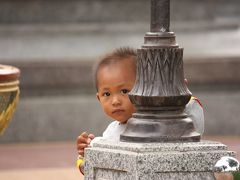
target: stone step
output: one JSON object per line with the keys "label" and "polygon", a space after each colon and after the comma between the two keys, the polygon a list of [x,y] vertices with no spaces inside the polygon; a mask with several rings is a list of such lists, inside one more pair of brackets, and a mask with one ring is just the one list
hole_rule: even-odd
{"label": "stone step", "polygon": [[[80,0],[82,1],[74,0],[67,1],[59,0],[52,0],[48,1],[40,0],[34,1],[16,0],[12,1],[0,0],[0,23],[53,23],[84,22],[149,22],[150,12],[150,1],[142,0],[122,0],[124,1],[112,0],[105,1],[99,0]],[[205,0],[201,1],[195,0],[171,0],[171,17],[173,21],[206,21],[228,19],[239,19],[240,13],[239,7],[240,3],[238,0],[210,0],[212,1]]]}
{"label": "stone step", "polygon": [[[72,0],[67,2],[60,0],[45,1],[41,0],[35,1],[9,1],[0,0],[0,62],[11,61],[30,61],[39,60],[43,61],[65,59],[94,59],[101,54],[120,46],[132,46],[138,48],[143,42],[143,36],[149,29],[150,14],[149,10],[150,2],[143,0],[118,1],[116,0],[104,1],[96,0],[88,1],[84,0],[82,1]],[[235,0],[226,1],[222,0],[203,1],[191,0],[185,0],[179,1],[172,1],[171,26],[172,30],[176,32],[178,44],[185,48],[185,57],[208,56],[239,56],[240,38],[239,24],[240,11],[238,7],[239,1]],[[132,11],[137,8],[139,11]]]}
{"label": "stone step", "polygon": [[[124,46],[129,46],[139,48],[143,43],[143,39],[144,35],[148,30],[149,25],[145,23],[127,24],[128,23],[110,24],[86,24],[83,26],[75,24],[67,25],[65,26],[61,24],[41,25],[0,25],[0,62],[23,61],[58,61],[63,59],[72,60],[94,60],[99,56],[117,47]],[[190,28],[195,26],[182,23],[176,30],[173,28],[177,37],[178,44],[185,49],[184,53],[184,57],[188,58],[189,57],[207,57],[211,56],[216,57],[240,56],[240,30],[239,25],[229,24],[228,25],[220,24],[207,28],[208,24],[199,24],[197,28]]]}
{"label": "stone step", "polygon": [[[25,97],[21,97],[19,104],[13,118],[4,134],[0,138],[0,143],[27,142],[54,141],[75,140],[79,133],[86,131],[94,133],[96,135],[100,135],[106,127],[111,121],[104,114],[96,98],[94,93],[87,95],[80,94],[70,95],[60,95]],[[210,89],[207,91],[192,90],[192,93],[200,99],[204,109],[205,115],[205,135],[233,135],[240,136],[239,121],[239,113],[240,91],[239,89],[232,90]]]}
{"label": "stone step", "polygon": [[[90,93],[95,92],[95,88],[93,82],[93,75],[92,68],[95,61],[69,61],[50,61],[42,62],[38,61],[34,62],[11,62],[11,64],[21,69],[20,85],[22,97],[23,96],[50,95],[55,94],[75,94],[82,93],[86,94]],[[217,57],[219,58],[189,59],[184,60],[184,70],[185,76],[188,80],[190,88],[205,88],[203,87],[220,88],[228,89],[235,88],[239,88],[240,82],[240,57],[233,57],[223,58]]]}

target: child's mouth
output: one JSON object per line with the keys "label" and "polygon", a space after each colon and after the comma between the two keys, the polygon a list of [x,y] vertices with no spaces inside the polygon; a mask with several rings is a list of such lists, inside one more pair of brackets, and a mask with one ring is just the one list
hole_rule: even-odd
{"label": "child's mouth", "polygon": [[120,114],[125,111],[122,109],[116,109],[111,113],[114,114]]}

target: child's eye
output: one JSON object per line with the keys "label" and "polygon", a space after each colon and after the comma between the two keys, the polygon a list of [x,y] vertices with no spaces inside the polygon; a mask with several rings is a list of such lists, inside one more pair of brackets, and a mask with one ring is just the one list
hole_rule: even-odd
{"label": "child's eye", "polygon": [[110,96],[110,93],[109,92],[105,92],[104,91],[103,96],[108,97],[106,96]]}
{"label": "child's eye", "polygon": [[126,94],[129,93],[129,90],[125,89],[122,89],[121,92],[122,94]]}

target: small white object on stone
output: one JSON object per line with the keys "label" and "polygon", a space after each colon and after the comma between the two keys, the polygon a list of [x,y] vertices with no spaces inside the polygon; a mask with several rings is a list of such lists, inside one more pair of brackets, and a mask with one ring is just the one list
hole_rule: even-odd
{"label": "small white object on stone", "polygon": [[214,170],[217,172],[225,172],[238,171],[240,170],[240,166],[239,161],[235,158],[228,156],[223,156],[225,157],[220,157],[222,158],[218,161],[217,162],[214,167]]}

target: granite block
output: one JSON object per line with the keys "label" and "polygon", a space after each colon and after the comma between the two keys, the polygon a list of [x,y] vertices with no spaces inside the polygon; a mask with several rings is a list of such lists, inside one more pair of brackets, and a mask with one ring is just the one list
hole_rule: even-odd
{"label": "granite block", "polygon": [[188,179],[195,180],[201,179],[214,180],[213,167],[218,160],[223,156],[235,156],[235,152],[229,151],[225,145],[217,142],[207,141],[184,143],[139,143],[117,142],[113,142],[105,140],[101,140],[93,144],[93,147],[86,149],[85,155],[86,160],[85,173],[85,180],[134,180],[132,179],[141,180],[160,180],[173,179],[186,180]]}

